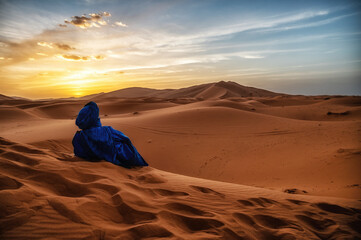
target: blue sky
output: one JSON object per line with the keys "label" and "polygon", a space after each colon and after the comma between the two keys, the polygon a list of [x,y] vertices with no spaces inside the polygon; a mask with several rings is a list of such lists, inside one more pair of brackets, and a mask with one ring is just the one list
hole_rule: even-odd
{"label": "blue sky", "polygon": [[0,82],[3,94],[24,96],[34,98],[76,96],[134,86],[157,88],[176,88],[223,80],[280,92],[311,95],[318,94],[334,94],[361,95],[361,51],[360,47],[361,31],[360,27],[361,1],[217,1],[213,0],[195,1],[117,1],[113,0],[45,1],[0,1]]}

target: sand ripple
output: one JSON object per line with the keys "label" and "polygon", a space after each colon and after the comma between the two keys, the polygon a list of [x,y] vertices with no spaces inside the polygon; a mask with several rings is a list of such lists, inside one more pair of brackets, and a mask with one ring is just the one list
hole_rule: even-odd
{"label": "sand ripple", "polygon": [[0,137],[0,235],[2,239],[150,239],[162,238],[167,239],[347,239],[360,238],[361,213],[359,201],[334,198],[323,198],[300,195],[293,195],[267,190],[188,177],[165,172],[149,167],[128,170],[105,162],[92,163],[73,157],[68,151],[53,151],[50,147],[53,143],[49,141],[49,148],[41,148],[9,141]]}

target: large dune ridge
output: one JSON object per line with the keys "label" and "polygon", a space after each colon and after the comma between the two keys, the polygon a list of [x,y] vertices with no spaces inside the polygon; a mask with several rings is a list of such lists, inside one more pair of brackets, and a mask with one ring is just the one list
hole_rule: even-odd
{"label": "large dune ridge", "polygon": [[[0,95],[0,215],[0,239],[249,239],[361,239],[361,141],[361,96],[299,96],[283,94],[222,81],[179,89],[167,89],[131,88],[76,98],[32,100]],[[125,133],[150,165],[143,168],[125,169],[107,162],[88,162],[74,156],[71,141],[77,129],[75,119],[80,109],[91,99],[99,105],[102,124],[112,127]]]}

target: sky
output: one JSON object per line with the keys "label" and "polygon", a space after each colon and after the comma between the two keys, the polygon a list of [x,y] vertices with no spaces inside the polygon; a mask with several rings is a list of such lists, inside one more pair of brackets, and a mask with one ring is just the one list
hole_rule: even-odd
{"label": "sky", "polygon": [[29,98],[70,97],[77,97],[100,92],[107,92],[128,87],[143,87],[160,89],[185,87],[205,83],[222,81],[233,81],[240,84],[285,93],[311,95],[335,94],[342,95],[361,95],[361,1],[306,0],[300,1],[255,0],[251,1],[213,0],[186,1],[174,0],[79,0],[75,1],[61,0],[44,1],[40,0],[0,0],[0,93],[11,96],[20,96]]}

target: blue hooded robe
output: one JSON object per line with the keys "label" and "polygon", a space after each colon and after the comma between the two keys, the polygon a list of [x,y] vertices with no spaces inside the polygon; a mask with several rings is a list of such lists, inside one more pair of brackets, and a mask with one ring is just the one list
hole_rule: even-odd
{"label": "blue hooded robe", "polygon": [[148,165],[132,144],[129,138],[121,132],[116,130],[109,126],[102,126],[99,117],[99,108],[95,102],[88,102],[80,111],[76,120],[76,125],[82,130],[76,132],[72,142],[74,149],[74,154],[79,157],[92,161],[96,161],[105,160],[124,167],[129,168],[132,166],[148,166]]}

